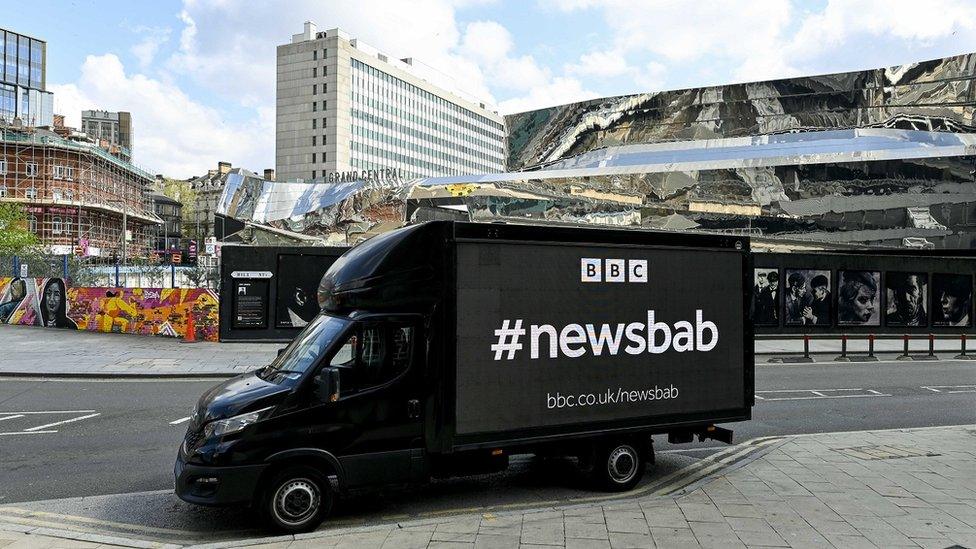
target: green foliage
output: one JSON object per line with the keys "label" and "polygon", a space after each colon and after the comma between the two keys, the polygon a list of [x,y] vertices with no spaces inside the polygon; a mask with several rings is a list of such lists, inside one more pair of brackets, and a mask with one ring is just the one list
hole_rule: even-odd
{"label": "green foliage", "polygon": [[198,235],[192,234],[196,231],[194,222],[195,218],[196,210],[197,191],[193,190],[189,181],[168,178],[164,178],[161,191],[166,196],[178,201],[183,205],[182,210],[182,216],[183,236],[190,238],[198,238]]}
{"label": "green foliage", "polygon": [[0,203],[0,255],[11,255],[20,253],[34,246],[38,243],[37,237],[28,230],[27,217],[26,213],[21,205],[14,203]]}

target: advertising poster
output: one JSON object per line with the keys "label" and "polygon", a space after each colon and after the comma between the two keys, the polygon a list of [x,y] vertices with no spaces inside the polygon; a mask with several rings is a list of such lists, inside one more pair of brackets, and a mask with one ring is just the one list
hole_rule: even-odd
{"label": "advertising poster", "polygon": [[784,317],[786,326],[829,326],[831,322],[831,305],[832,299],[831,274],[829,270],[800,269],[785,269]]}
{"label": "advertising poster", "polygon": [[293,254],[278,254],[276,311],[275,324],[277,328],[302,328],[320,312],[317,296],[317,292],[321,279],[331,262],[320,256]]}
{"label": "advertising poster", "polygon": [[885,282],[887,302],[886,315],[886,326],[926,326],[928,317],[926,309],[927,299],[928,277],[927,273],[911,272],[886,272]]}
{"label": "advertising poster", "polygon": [[838,273],[838,326],[880,326],[881,313],[880,298],[880,283],[881,275],[880,271],[842,270]]}
{"label": "advertising poster", "polygon": [[524,244],[459,243],[457,253],[458,290],[457,315],[457,434],[540,428],[720,410],[738,411],[745,407],[745,303],[744,256],[733,251]]}
{"label": "advertising poster", "polygon": [[780,289],[778,268],[754,268],[751,310],[751,317],[755,326],[779,326],[779,309]]}
{"label": "advertising poster", "polygon": [[932,278],[932,326],[971,327],[972,289],[972,275],[935,273]]}

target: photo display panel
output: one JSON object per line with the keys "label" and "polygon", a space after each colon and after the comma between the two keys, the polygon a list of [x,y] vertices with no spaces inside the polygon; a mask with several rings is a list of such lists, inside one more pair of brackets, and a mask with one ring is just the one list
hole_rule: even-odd
{"label": "photo display panel", "polygon": [[839,326],[880,326],[881,312],[881,271],[845,270],[839,270],[838,275],[837,304],[837,317]]}
{"label": "photo display panel", "polygon": [[831,310],[832,296],[831,274],[829,270],[803,269],[785,269],[784,305],[784,320],[786,326],[830,326],[832,322]]}
{"label": "photo display panel", "polygon": [[928,283],[928,274],[923,272],[896,272],[888,271],[885,275],[886,299],[886,325],[894,327],[913,326],[927,326],[928,318],[926,309],[928,305],[927,295]]}
{"label": "photo display panel", "polygon": [[933,326],[971,327],[972,290],[973,280],[972,275],[934,273],[932,279],[932,301],[931,310]]}
{"label": "photo display panel", "polygon": [[779,326],[779,305],[782,289],[777,268],[755,268],[753,274],[753,286],[750,316],[755,326]]}
{"label": "photo display panel", "polygon": [[744,255],[733,251],[528,244],[457,243],[458,308],[456,433],[482,433],[624,419],[648,418],[720,410],[739,410],[746,407],[744,380]]}

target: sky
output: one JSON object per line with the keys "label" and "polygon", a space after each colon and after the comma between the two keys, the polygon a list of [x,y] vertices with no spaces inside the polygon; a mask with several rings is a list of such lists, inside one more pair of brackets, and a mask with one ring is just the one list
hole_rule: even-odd
{"label": "sky", "polygon": [[313,20],[321,31],[337,27],[391,55],[418,59],[448,75],[465,92],[485,100],[503,114],[607,96],[883,67],[976,51],[976,0],[382,0],[155,0],[151,2],[104,0],[32,0],[4,13],[2,27],[47,41],[47,84],[54,93],[55,112],[66,115],[67,125],[80,126],[80,110],[94,108],[132,112],[134,162],[150,172],[181,178],[198,175],[224,161],[259,172],[274,165],[275,48],[302,30],[304,20]]}

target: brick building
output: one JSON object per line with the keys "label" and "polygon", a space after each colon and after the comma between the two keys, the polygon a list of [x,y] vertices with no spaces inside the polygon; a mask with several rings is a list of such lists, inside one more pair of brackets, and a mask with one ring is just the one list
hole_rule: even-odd
{"label": "brick building", "polygon": [[[75,141],[43,129],[21,129],[0,127],[0,202],[22,203],[28,214],[29,228],[53,254],[72,253],[80,246],[85,255],[122,258],[124,251],[127,258],[145,257],[153,243],[154,229],[161,221],[153,212],[150,197],[154,176],[90,143]],[[126,229],[127,237],[123,251],[123,224]]]}

